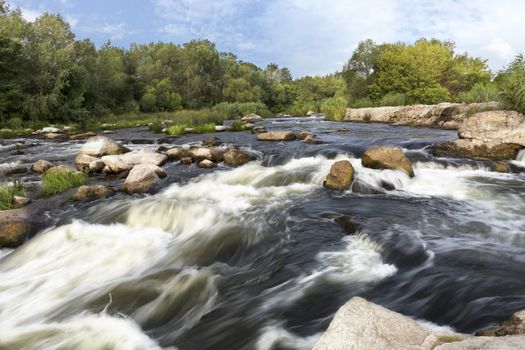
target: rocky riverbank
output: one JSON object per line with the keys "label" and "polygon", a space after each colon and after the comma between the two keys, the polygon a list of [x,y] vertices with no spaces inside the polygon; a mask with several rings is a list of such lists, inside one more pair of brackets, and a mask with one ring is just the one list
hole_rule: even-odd
{"label": "rocky riverbank", "polygon": [[347,108],[344,119],[345,121],[360,122],[381,123],[412,126],[441,128],[446,129],[457,129],[464,119],[480,111],[484,111],[501,110],[501,104],[494,102],[488,103],[475,103],[471,104],[449,103],[442,103],[435,105],[388,106],[384,107],[356,108]]}

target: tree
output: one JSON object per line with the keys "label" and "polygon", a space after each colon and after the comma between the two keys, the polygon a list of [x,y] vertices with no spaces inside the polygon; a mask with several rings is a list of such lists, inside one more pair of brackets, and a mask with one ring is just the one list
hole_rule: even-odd
{"label": "tree", "polygon": [[511,64],[506,69],[499,73],[498,77],[496,79],[500,87],[500,92],[501,98],[506,108],[517,111],[521,113],[525,113],[525,58],[523,54],[519,54]]}

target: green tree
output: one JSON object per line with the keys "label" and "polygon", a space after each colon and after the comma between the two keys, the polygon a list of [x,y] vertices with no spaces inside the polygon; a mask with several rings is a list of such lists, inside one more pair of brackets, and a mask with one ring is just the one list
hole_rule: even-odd
{"label": "green tree", "polygon": [[506,108],[517,111],[521,113],[525,113],[525,58],[523,54],[519,54],[511,64],[506,69],[499,73],[498,77],[496,79],[499,85],[501,98]]}

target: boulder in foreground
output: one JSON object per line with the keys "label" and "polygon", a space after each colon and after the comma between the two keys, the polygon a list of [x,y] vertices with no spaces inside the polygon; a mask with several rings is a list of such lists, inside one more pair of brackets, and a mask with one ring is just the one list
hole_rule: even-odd
{"label": "boulder in foreground", "polygon": [[504,321],[498,326],[494,327],[478,332],[477,335],[486,336],[496,336],[521,335],[525,335],[525,310],[522,310],[515,313],[508,319]]}
{"label": "boulder in foreground", "polygon": [[296,139],[296,134],[290,131],[275,131],[273,132],[267,132],[258,134],[257,139],[260,141],[291,141]]}
{"label": "boulder in foreground", "polygon": [[349,161],[345,160],[336,161],[331,167],[330,172],[326,177],[324,181],[323,186],[326,188],[337,190],[345,190],[349,188],[352,181],[353,177],[354,170],[352,165]]}
{"label": "boulder in foreground", "polygon": [[132,152],[120,155],[110,155],[102,157],[101,159],[110,170],[114,173],[119,173],[132,169],[135,165],[142,164],[152,164],[157,166],[161,166],[167,161],[168,157],[162,154],[150,151],[142,150],[144,151],[140,151]]}
{"label": "boulder in foreground", "polygon": [[102,198],[106,197],[111,194],[113,190],[105,186],[101,185],[93,185],[89,186],[85,185],[79,187],[73,198],[78,201],[83,201]]}
{"label": "boulder in foreground", "polygon": [[123,186],[123,190],[129,194],[136,193],[141,193],[146,192],[158,181],[160,177],[165,177],[166,175],[163,169],[153,164],[138,164],[133,167],[127,177],[125,181]]}
{"label": "boulder in foreground", "polygon": [[230,148],[225,154],[224,152],[223,159],[224,163],[231,166],[240,166],[245,164],[256,159],[256,157],[249,153],[238,148]]}
{"label": "boulder in foreground", "polygon": [[414,171],[411,163],[405,156],[401,148],[397,147],[390,147],[383,146],[379,147],[373,147],[368,149],[362,156],[362,166],[374,169],[393,169],[391,170],[401,169],[408,173],[409,177],[414,177]]}
{"label": "boulder in foreground", "polygon": [[14,248],[23,243],[26,237],[29,233],[31,229],[31,224],[30,217],[34,214],[32,211],[25,209],[14,209],[10,210],[0,211],[0,248]]}
{"label": "boulder in foreground", "polygon": [[123,146],[117,142],[111,139],[104,136],[95,136],[87,139],[85,143],[81,148],[79,152],[80,153],[95,157],[101,157],[107,155],[117,155],[126,153],[130,151],[129,149]]}
{"label": "boulder in foreground", "polygon": [[477,113],[465,119],[458,129],[458,134],[461,139],[470,139],[483,141],[485,143],[492,143],[515,144],[525,147],[525,115],[519,113],[514,111],[504,111],[490,111]]}
{"label": "boulder in foreground", "polygon": [[54,164],[46,160],[41,160],[43,159],[39,160],[32,165],[31,170],[36,173],[42,174],[49,169],[55,166],[54,165]]}

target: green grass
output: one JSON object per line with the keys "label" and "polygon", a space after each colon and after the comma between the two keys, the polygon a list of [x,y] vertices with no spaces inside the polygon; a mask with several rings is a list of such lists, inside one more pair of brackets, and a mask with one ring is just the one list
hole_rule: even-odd
{"label": "green grass", "polygon": [[204,123],[206,124],[201,124],[194,127],[193,128],[193,132],[196,133],[206,133],[215,132],[215,123]]}
{"label": "green grass", "polygon": [[27,192],[26,188],[23,183],[14,181],[16,182],[10,183],[0,183],[0,210],[7,210],[13,208],[12,201],[14,196],[25,196]]}
{"label": "green grass", "polygon": [[88,177],[86,173],[74,170],[69,168],[63,167],[57,167],[49,169],[42,177],[42,182],[41,193],[44,195],[51,195],[63,192],[70,188],[77,187],[86,184]]}
{"label": "green grass", "polygon": [[230,125],[229,129],[230,131],[234,131],[239,132],[237,131],[242,131],[246,128],[244,128],[244,124],[239,120],[236,120]]}
{"label": "green grass", "polygon": [[178,125],[173,125],[168,128],[167,129],[166,134],[172,136],[180,136],[185,134],[186,132],[185,130],[188,126],[184,124],[176,124]]}

